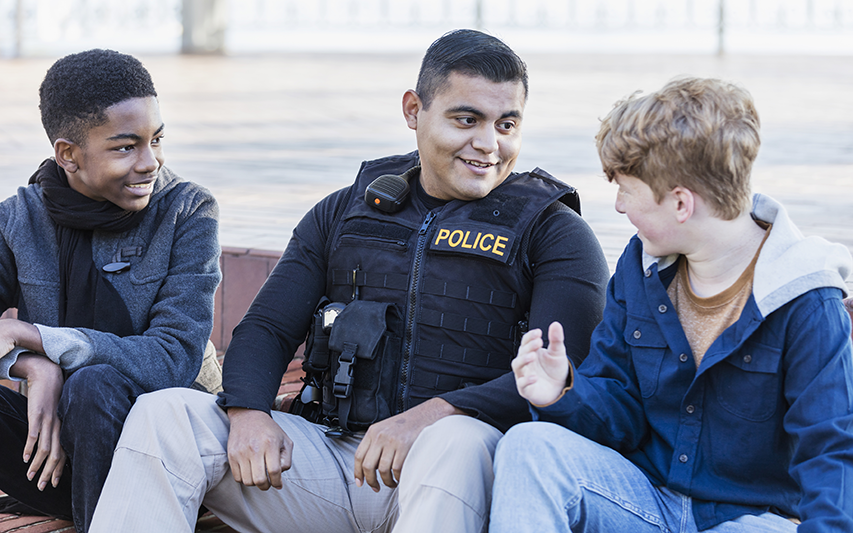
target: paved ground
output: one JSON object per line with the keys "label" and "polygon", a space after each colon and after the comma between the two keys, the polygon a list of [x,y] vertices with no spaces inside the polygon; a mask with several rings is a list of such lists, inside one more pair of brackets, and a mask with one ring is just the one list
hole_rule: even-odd
{"label": "paved ground", "polygon": [[[181,174],[210,188],[222,206],[222,244],[282,250],[301,215],[322,196],[349,183],[362,160],[414,149],[414,134],[406,128],[400,112],[401,93],[414,85],[420,58],[414,55],[355,55],[338,54],[235,57],[154,56],[142,58],[154,77],[167,127],[167,164]],[[633,231],[627,220],[612,209],[615,187],[603,180],[592,141],[599,120],[616,100],[638,89],[654,90],[676,75],[718,76],[739,82],[753,92],[763,123],[763,146],[754,171],[755,190],[771,194],[784,202],[805,234],[817,234],[853,246],[853,57],[766,57],[554,55],[525,56],[530,68],[531,92],[524,125],[525,143],[517,169],[539,166],[581,189],[584,214],[600,239],[612,266]],[[37,88],[51,60],[0,60],[0,198],[13,194],[51,150],[39,122]]]}

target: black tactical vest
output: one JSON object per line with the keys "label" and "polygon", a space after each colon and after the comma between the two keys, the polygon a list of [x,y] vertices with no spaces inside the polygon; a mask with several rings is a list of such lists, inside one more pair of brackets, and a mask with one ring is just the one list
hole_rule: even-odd
{"label": "black tactical vest", "polygon": [[[513,174],[481,201],[453,201],[431,211],[419,210],[409,198],[402,211],[387,214],[364,202],[364,190],[374,179],[385,174],[401,175],[418,165],[417,153],[365,162],[330,237],[326,291],[330,301],[348,303],[354,300],[392,304],[373,311],[373,324],[384,314],[387,328],[377,357],[362,357],[348,372],[352,373],[352,405],[347,407],[352,427],[361,428],[410,408],[444,392],[487,382],[508,372],[526,323],[532,291],[532,275],[524,260],[531,227],[548,205],[560,200],[580,211],[576,191],[539,169],[523,174]],[[332,333],[332,359],[346,341]],[[408,172],[412,179],[418,179],[418,172]],[[332,378],[340,365],[333,365]]]}

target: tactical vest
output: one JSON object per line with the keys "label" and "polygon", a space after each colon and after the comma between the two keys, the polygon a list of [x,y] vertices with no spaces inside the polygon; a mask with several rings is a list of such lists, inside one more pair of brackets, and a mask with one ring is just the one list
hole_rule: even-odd
{"label": "tactical vest", "polygon": [[323,351],[327,341],[329,370],[324,380],[323,411],[327,419],[341,416],[343,428],[364,429],[370,424],[406,410],[442,393],[486,382],[507,373],[526,325],[532,291],[532,274],[524,260],[531,228],[542,211],[560,199],[579,212],[577,192],[540,169],[525,174],[514,174],[482,200],[452,201],[431,211],[419,210],[409,197],[403,210],[389,215],[364,202],[365,188],[381,174],[405,175],[413,180],[419,178],[417,153],[413,153],[364,163],[330,237],[326,290],[329,300],[348,304],[317,351]]}

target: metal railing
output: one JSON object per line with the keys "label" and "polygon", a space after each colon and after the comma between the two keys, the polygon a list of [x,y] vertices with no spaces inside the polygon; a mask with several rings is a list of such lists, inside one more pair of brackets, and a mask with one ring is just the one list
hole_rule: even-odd
{"label": "metal railing", "polygon": [[[764,32],[810,34],[853,33],[853,0],[230,0],[223,26],[230,44],[239,48],[241,40],[299,32],[342,31],[367,34],[414,31],[436,32],[455,27],[475,27],[498,33],[528,30],[548,35],[587,34],[616,34],[626,32],[703,32],[716,41],[717,51],[725,51],[728,36],[733,33]],[[177,52],[181,50],[182,4],[191,0],[0,0],[0,57],[54,54],[96,46],[119,46],[126,50],[141,52]],[[285,50],[287,45],[270,39],[268,46]]]}

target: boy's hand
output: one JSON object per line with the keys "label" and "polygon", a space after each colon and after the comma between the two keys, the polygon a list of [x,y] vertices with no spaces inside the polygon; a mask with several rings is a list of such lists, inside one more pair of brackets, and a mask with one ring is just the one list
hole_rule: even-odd
{"label": "boy's hand", "polygon": [[542,330],[538,329],[531,330],[523,336],[517,357],[512,362],[512,368],[516,378],[516,383],[519,394],[533,404],[538,405],[547,405],[553,403],[561,394],[566,385],[566,381],[569,371],[569,364],[564,344],[564,334],[562,326],[557,322],[553,322],[548,329],[549,345],[547,349],[543,347]]}
{"label": "boy's hand", "polygon": [[28,479],[33,480],[40,468],[43,470],[38,480],[38,489],[43,491],[49,482],[56,488],[62,475],[66,459],[66,455],[59,442],[61,425],[57,412],[58,405],[64,383],[64,379],[61,368],[44,356],[32,354],[21,354],[10,370],[11,375],[27,379],[28,389],[28,434],[24,449],[23,460],[30,463],[27,473]]}
{"label": "boy's hand", "polygon": [[39,330],[34,325],[15,319],[4,318],[0,320],[0,356],[6,355],[13,349],[17,347],[21,347],[38,354],[43,354],[44,350]]}

